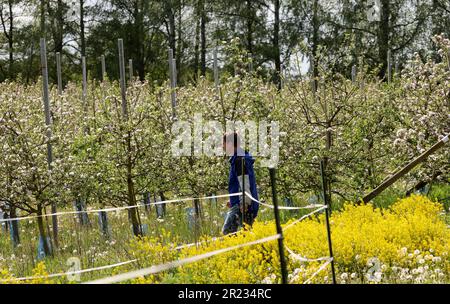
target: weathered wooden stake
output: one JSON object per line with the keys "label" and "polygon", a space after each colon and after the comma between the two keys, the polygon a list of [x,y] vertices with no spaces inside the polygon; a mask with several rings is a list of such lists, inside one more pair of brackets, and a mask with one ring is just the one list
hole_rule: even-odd
{"label": "weathered wooden stake", "polygon": [[218,89],[220,84],[219,81],[218,61],[217,56],[217,46],[214,50],[214,59],[213,63],[214,79],[215,87],[217,91]]}
{"label": "weathered wooden stake", "polygon": [[57,81],[58,91],[58,95],[62,95],[62,83],[61,66],[61,55],[58,51],[56,54],[56,58],[57,74]]}
{"label": "weathered wooden stake", "polygon": [[388,50],[387,57],[387,79],[388,83],[390,83],[392,79],[391,76],[392,78],[392,67],[391,56],[391,52],[392,51]]}
{"label": "weathered wooden stake", "polygon": [[86,106],[87,88],[87,79],[86,64],[86,60],[85,56],[82,56],[82,99],[84,106]]}
{"label": "weathered wooden stake", "polygon": [[133,82],[133,60],[131,59],[129,59],[129,75],[130,83]]}
{"label": "weathered wooden stake", "polygon": [[127,121],[128,117],[128,111],[126,99],[126,83],[124,56],[123,39],[118,39],[119,59],[119,63],[120,83],[121,90],[122,104],[122,112],[123,116]]}
{"label": "weathered wooden stake", "polygon": [[411,170],[417,165],[425,160],[428,156],[432,154],[436,151],[443,147],[448,143],[450,134],[447,134],[446,136],[420,155],[406,165],[404,167],[393,173],[383,182],[371,192],[362,198],[362,203],[366,203],[370,201],[391,185],[396,181],[407,173]]}
{"label": "weathered wooden stake", "polygon": [[172,111],[172,115],[175,120],[176,117],[176,84],[175,73],[176,75],[174,64],[175,66],[175,62],[173,58],[173,50],[169,48],[168,52],[169,72],[170,77],[171,93]]}
{"label": "weathered wooden stake", "polygon": [[355,83],[356,81],[356,65],[353,65],[352,68],[351,75],[352,83]]}
{"label": "weathered wooden stake", "polygon": [[[45,117],[45,121],[47,128],[47,156],[48,168],[51,172],[52,168],[52,162],[53,158],[51,141],[52,135],[51,124],[52,124],[50,111],[50,105],[48,85],[48,71],[47,64],[46,43],[45,38],[40,38],[40,48],[42,75],[43,95],[44,111]],[[57,216],[53,215],[52,217],[53,235],[56,248],[58,245],[58,223]],[[51,211],[54,215],[57,211],[56,205],[53,201],[51,207]]]}
{"label": "weathered wooden stake", "polygon": [[106,75],[106,67],[105,56],[103,55],[101,56],[101,60],[102,76],[102,81],[105,81]]}

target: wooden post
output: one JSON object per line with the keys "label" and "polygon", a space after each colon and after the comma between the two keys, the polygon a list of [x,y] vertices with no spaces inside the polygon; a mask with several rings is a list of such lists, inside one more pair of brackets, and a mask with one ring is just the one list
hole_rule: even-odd
{"label": "wooden post", "polygon": [[85,56],[82,56],[82,97],[83,105],[86,106],[87,88],[87,83],[86,60]]}
{"label": "wooden post", "polygon": [[278,205],[276,188],[275,181],[275,168],[269,168],[270,177],[271,181],[272,197],[274,207],[274,211],[277,234],[281,235],[278,239],[278,249],[280,258],[281,272],[282,280],[282,284],[288,284],[287,275],[287,266],[284,254],[283,234],[280,222],[279,212]]}
{"label": "wooden post", "polygon": [[172,110],[174,120],[176,117],[176,92],[175,90],[176,88],[175,69],[174,64],[175,62],[173,58],[173,50],[169,48],[168,52],[169,72],[170,78],[171,94]]}
{"label": "wooden post", "polygon": [[57,81],[58,91],[58,95],[62,95],[62,83],[61,66],[61,56],[59,52],[56,53],[56,57],[57,75]]}
{"label": "wooden post", "polygon": [[129,75],[130,83],[133,82],[133,60],[131,59],[129,59]]}
{"label": "wooden post", "polygon": [[390,49],[389,51],[388,49],[387,58],[387,79],[388,83],[390,83],[392,79],[391,77],[393,76],[391,74],[392,70],[391,53]]}
{"label": "wooden post", "polygon": [[251,53],[248,54],[249,62],[249,73],[253,73],[253,57]]}
{"label": "wooden post", "polygon": [[354,65],[352,66],[351,75],[352,83],[355,83],[356,81],[356,65]]}
{"label": "wooden post", "polygon": [[326,176],[324,170],[324,163],[323,159],[320,163],[321,176],[322,182],[322,188],[324,200],[325,205],[327,206],[326,211],[326,221],[327,235],[329,251],[329,255],[331,260],[331,264],[332,276],[333,284],[337,284],[336,279],[335,271],[334,258],[332,248],[331,234],[330,227],[329,218],[331,214],[331,204],[328,198],[326,187],[327,183],[326,180]]}
{"label": "wooden post", "polygon": [[446,136],[431,147],[431,148],[424,152],[399,170],[391,174],[392,175],[383,182],[376,188],[371,192],[362,198],[362,203],[366,203],[370,201],[387,188],[400,178],[406,174],[418,164],[425,160],[428,156],[432,154],[436,151],[444,146],[449,140],[449,133]]}
{"label": "wooden post", "polygon": [[124,56],[123,39],[118,39],[119,60],[120,85],[121,89],[122,107],[122,113],[124,118],[128,120],[128,112],[126,98],[126,83]]}
{"label": "wooden post", "polygon": [[106,69],[105,56],[103,55],[101,56],[101,60],[102,76],[102,81],[105,81],[106,75]]}
{"label": "wooden post", "polygon": [[399,74],[399,62],[397,58],[395,60],[394,71],[394,75],[396,78],[396,80],[398,76],[399,78],[398,72]]}
{"label": "wooden post", "polygon": [[[50,106],[48,84],[48,71],[47,64],[46,43],[45,38],[40,38],[40,48],[42,75],[43,95],[44,111],[45,117],[45,121],[47,128],[47,133],[46,135],[48,140],[47,145],[47,158],[48,168],[51,172],[52,168],[52,162],[53,158],[51,141],[52,135],[51,126],[52,122],[51,121]],[[52,217],[53,235],[56,248],[58,245],[58,223],[57,216],[53,215]],[[52,201],[51,207],[51,211],[54,215],[57,211],[56,204]],[[47,255],[50,252],[46,252]]]}
{"label": "wooden post", "polygon": [[215,87],[217,91],[219,88],[220,83],[219,82],[219,74],[218,67],[217,50],[217,46],[214,50],[214,59],[213,63],[214,79]]}

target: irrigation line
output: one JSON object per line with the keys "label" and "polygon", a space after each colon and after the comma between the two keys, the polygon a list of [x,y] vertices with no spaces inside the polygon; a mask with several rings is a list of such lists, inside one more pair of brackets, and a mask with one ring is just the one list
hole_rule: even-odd
{"label": "irrigation line", "polygon": [[187,264],[195,262],[217,255],[241,248],[266,242],[278,239],[280,238],[280,234],[276,234],[271,236],[254,241],[234,246],[221,249],[187,258],[163,264],[156,265],[146,268],[117,275],[108,277],[102,279],[90,281],[83,284],[108,284],[121,282],[156,273]]}
{"label": "irrigation line", "polygon": [[192,201],[196,199],[200,200],[204,200],[214,198],[222,198],[227,197],[238,196],[242,193],[234,193],[232,194],[226,194],[222,195],[210,196],[198,198],[185,198],[168,200],[142,205],[141,204],[130,206],[116,207],[110,208],[89,210],[75,211],[61,212],[30,216],[2,219],[0,219],[0,223],[5,222],[22,220],[39,218],[40,217],[47,217],[54,216],[75,214],[86,213],[97,213],[102,211],[107,212],[117,211],[136,208],[150,205],[157,205],[173,203],[189,201]]}
{"label": "irrigation line", "polygon": [[[306,206],[298,207],[280,206],[278,206],[278,209],[285,210],[296,210],[311,209],[326,206],[322,204],[311,204]],[[247,196],[253,201],[263,206],[270,207],[268,208],[274,209],[274,205],[264,203],[256,199],[250,194],[247,192],[245,192],[246,196]]]}

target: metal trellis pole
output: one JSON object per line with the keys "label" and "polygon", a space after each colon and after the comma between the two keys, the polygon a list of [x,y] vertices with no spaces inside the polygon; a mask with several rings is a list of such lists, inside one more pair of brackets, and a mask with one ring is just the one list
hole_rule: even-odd
{"label": "metal trellis pole", "polygon": [[323,159],[320,163],[321,176],[322,182],[323,198],[324,196],[325,205],[327,206],[325,215],[326,221],[327,235],[329,250],[329,254],[331,261],[331,265],[333,284],[337,284],[335,273],[334,258],[332,248],[331,234],[329,221],[329,217],[331,213],[331,206],[329,202],[327,193],[326,192],[326,179],[324,169],[324,162]]}
{"label": "metal trellis pole", "polygon": [[282,230],[280,222],[279,212],[278,205],[276,188],[275,181],[275,168],[269,168],[271,182],[272,194],[272,198],[274,207],[274,211],[277,234],[281,235],[278,241],[278,246],[280,259],[281,269],[282,280],[282,284],[288,284],[287,275],[287,266],[284,253],[283,236]]}

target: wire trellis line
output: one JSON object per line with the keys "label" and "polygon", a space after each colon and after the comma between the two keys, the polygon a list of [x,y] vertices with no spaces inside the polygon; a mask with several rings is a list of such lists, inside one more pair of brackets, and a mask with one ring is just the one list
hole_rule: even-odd
{"label": "wire trellis line", "polygon": [[173,203],[186,202],[184,201],[203,200],[217,198],[223,198],[228,197],[239,196],[241,193],[234,193],[232,194],[228,194],[211,196],[195,198],[186,198],[174,199],[157,202],[146,204],[141,204],[130,206],[126,206],[109,208],[88,210],[75,211],[71,211],[52,213],[46,214],[12,218],[0,219],[0,223],[14,221],[18,221],[22,220],[33,219],[41,217],[47,217],[65,215],[73,215],[85,213],[88,214],[90,213],[107,212],[119,211],[147,206]]}

